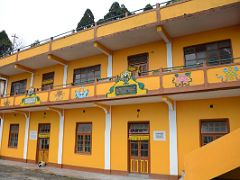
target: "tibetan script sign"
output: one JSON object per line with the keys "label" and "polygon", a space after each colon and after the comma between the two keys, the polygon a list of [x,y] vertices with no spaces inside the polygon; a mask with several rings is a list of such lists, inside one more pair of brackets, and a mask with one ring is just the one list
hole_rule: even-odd
{"label": "tibetan script sign", "polygon": [[26,96],[27,97],[24,97],[21,101],[21,106],[28,105],[33,105],[40,104],[40,99],[36,94],[34,89],[32,88],[30,88],[27,93]]}
{"label": "tibetan script sign", "polygon": [[135,94],[137,93],[137,86],[134,84],[131,85],[121,86],[116,87],[115,92],[116,90],[116,94],[117,96],[120,95]]}

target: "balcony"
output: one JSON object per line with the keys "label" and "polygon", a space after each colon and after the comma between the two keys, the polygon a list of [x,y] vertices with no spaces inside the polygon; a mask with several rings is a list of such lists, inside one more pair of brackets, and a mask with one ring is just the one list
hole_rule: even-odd
{"label": "balcony", "polygon": [[26,107],[58,105],[60,106],[68,104],[76,104],[106,101],[117,99],[127,99],[137,97],[161,96],[191,92],[208,91],[239,88],[240,86],[240,58],[235,58],[233,63],[225,64],[221,64],[224,60],[218,61],[219,65],[208,65],[205,63],[192,66],[182,66],[170,68],[162,68],[142,73],[144,76],[133,77],[129,71],[124,72],[120,76],[100,79],[96,79],[95,81],[87,82],[82,85],[76,86],[70,84],[65,87],[61,86],[55,86],[52,90],[44,91],[33,89],[25,95],[19,95],[2,97],[0,100],[0,110],[8,110],[22,108]]}

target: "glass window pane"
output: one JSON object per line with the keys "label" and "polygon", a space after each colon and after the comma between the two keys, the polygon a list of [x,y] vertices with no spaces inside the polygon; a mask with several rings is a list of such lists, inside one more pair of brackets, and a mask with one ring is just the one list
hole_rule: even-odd
{"label": "glass window pane", "polygon": [[78,133],[91,133],[92,129],[92,124],[78,124],[78,130],[77,128]]}

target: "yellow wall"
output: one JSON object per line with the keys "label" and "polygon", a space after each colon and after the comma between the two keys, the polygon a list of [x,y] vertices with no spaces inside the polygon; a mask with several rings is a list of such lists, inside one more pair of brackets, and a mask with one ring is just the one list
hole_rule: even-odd
{"label": "yellow wall", "polygon": [[101,54],[99,55],[93,56],[76,60],[70,62],[68,68],[68,73],[67,84],[69,84],[73,82],[73,79],[74,69],[83,68],[98,65],[100,64],[101,66],[101,78],[107,77],[107,56],[103,54]]}
{"label": "yellow wall", "polygon": [[[183,169],[183,162],[186,155],[192,151],[200,147],[200,129],[199,125],[200,119],[209,119],[224,118],[228,118],[230,126],[230,132],[240,127],[239,115],[240,97],[234,97],[232,98],[225,98],[217,99],[201,100],[185,101],[181,101],[177,102],[177,119],[178,135],[179,169],[180,174]],[[212,104],[213,108],[208,107]]]}
{"label": "yellow wall", "polygon": [[[152,104],[145,104],[118,106],[112,106],[112,118],[111,141],[111,169],[113,170],[128,171],[128,122],[145,121],[149,121],[150,125],[150,153],[151,169],[151,173],[156,174],[169,174],[169,143],[168,108],[166,104],[162,103],[156,103]],[[166,131],[166,141],[153,141],[153,130],[161,130]],[[139,118],[137,118],[137,109],[140,109]]]}
{"label": "yellow wall", "polygon": [[240,43],[240,39],[238,38],[240,31],[240,26],[232,26],[234,27],[229,27],[216,30],[209,31],[190,35],[183,36],[178,38],[174,38],[172,42],[172,47],[173,55],[172,53],[173,61],[173,66],[180,66],[184,65],[184,50],[183,52],[184,47],[201,44],[204,43],[208,43],[216,41],[231,39],[232,46],[233,52],[233,57],[235,58],[240,57],[240,53],[239,49]]}
{"label": "yellow wall", "polygon": [[[23,151],[24,143],[25,125],[26,121],[24,116],[20,114],[16,114],[12,113],[13,114],[6,114],[4,120],[3,130],[2,141],[1,152],[1,156],[5,156],[10,157],[23,159]],[[9,138],[10,124],[19,124],[18,144],[17,148],[9,148],[8,146]]]}
{"label": "yellow wall", "polygon": [[135,55],[143,53],[149,53],[149,60],[148,58],[149,66],[149,70],[153,70],[158,69],[162,67],[166,67],[166,49],[165,45],[163,41],[157,41],[159,42],[155,42],[138,46],[133,47],[120,50],[116,51],[113,52],[113,76],[119,75],[122,72],[128,69],[128,56]]}
{"label": "yellow wall", "polygon": [[190,14],[195,13],[213,8],[214,8],[226,5],[237,2],[239,2],[239,0],[205,0],[203,5],[202,0],[191,0],[181,3],[181,2],[171,6],[166,7],[160,10],[161,18],[161,20],[164,20],[172,18],[186,14]]}
{"label": "yellow wall", "polygon": [[18,81],[21,80],[27,79],[27,88],[28,90],[30,85],[30,81],[31,75],[28,73],[21,73],[23,74],[19,74],[14,76],[10,76],[8,80],[7,94],[10,95],[11,90],[11,86],[12,82]]}
{"label": "yellow wall", "polygon": [[55,72],[54,77],[54,86],[62,85],[63,83],[63,70],[65,68],[61,65],[54,65],[56,66],[51,66],[49,67],[36,70],[34,78],[34,87],[37,88],[41,88],[42,84],[42,78],[43,74],[51,72]]}
{"label": "yellow wall", "polygon": [[[83,109],[78,109],[66,110],[65,113],[64,137],[63,144],[63,163],[64,165],[68,165],[84,167],[89,167],[93,168],[104,169],[104,143],[105,121],[105,114],[103,110],[99,108],[87,108]],[[92,151],[90,155],[86,154],[81,154],[75,153],[75,141],[76,125],[77,123],[81,123],[83,122],[91,122],[92,124]],[[85,110],[85,113],[82,111]]]}
{"label": "yellow wall", "polygon": [[[32,112],[31,114],[30,121],[29,132],[32,131],[38,131],[38,127],[39,123],[50,123],[50,136],[49,153],[48,162],[55,163],[57,163],[58,149],[58,144],[59,124],[59,115],[55,112],[50,111],[46,111],[46,115],[44,117],[44,112],[42,111],[38,112]],[[30,160],[36,160],[36,156],[37,140],[30,140],[30,136],[29,138],[28,145],[27,159]]]}

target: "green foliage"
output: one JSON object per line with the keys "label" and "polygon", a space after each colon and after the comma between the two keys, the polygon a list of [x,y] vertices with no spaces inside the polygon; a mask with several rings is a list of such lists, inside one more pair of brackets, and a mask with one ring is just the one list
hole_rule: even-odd
{"label": "green foliage", "polygon": [[108,13],[104,16],[104,19],[101,19],[97,21],[97,24],[102,24],[102,23],[114,20],[121,18],[123,18],[125,15],[126,12],[128,15],[132,15],[131,14],[125,6],[125,5],[122,4],[121,7],[118,2],[114,2],[111,6]]}
{"label": "green foliage", "polygon": [[172,0],[166,3],[168,4],[165,5],[169,5],[179,1],[182,1],[180,0]]}
{"label": "green foliage", "polygon": [[140,82],[138,82],[139,88],[143,90],[144,88],[144,84]]}
{"label": "green foliage", "polygon": [[153,9],[153,7],[149,4],[148,4],[144,7],[143,11],[145,11]]}
{"label": "green foliage", "polygon": [[4,30],[0,32],[0,56],[1,56],[8,53],[10,54],[12,50],[12,43],[8,37],[8,36]]}
{"label": "green foliage", "polygon": [[94,23],[94,19],[95,19],[93,14],[91,10],[89,9],[87,9],[84,14],[77,26],[76,30],[78,31],[82,30],[86,27],[90,27],[94,25],[95,21]]}
{"label": "green foliage", "polygon": [[30,45],[32,47],[34,47],[40,44],[40,41],[39,40],[35,40],[37,41],[33,41],[35,42]]}

